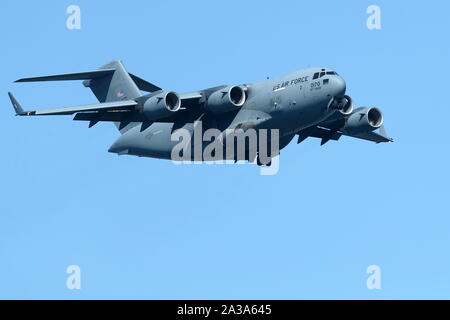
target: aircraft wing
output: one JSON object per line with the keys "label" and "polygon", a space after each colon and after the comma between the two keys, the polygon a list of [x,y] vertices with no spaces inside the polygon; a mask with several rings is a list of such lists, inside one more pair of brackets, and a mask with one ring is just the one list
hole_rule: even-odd
{"label": "aircraft wing", "polygon": [[[74,120],[79,120],[90,121],[90,127],[101,121],[120,122],[120,127],[131,122],[141,122],[143,128],[147,126],[151,123],[141,111],[146,95],[130,100],[115,101],[84,105],[58,108],[39,110],[24,110],[12,94],[8,93],[10,99],[17,115],[24,116],[51,115],[70,115],[74,114]],[[181,109],[167,117],[156,120],[159,122],[192,122],[199,118],[204,112],[205,95],[219,87],[204,90],[179,94],[181,102]],[[24,78],[15,81],[17,82],[32,82],[51,81],[74,80],[84,80],[83,84],[88,87],[91,80],[100,79],[111,76],[116,72],[116,68],[101,68],[97,70],[83,72]],[[128,73],[132,80],[140,90],[149,92],[153,94],[163,89],[133,74]]]}
{"label": "aircraft wing", "polygon": [[393,142],[393,139],[389,137],[385,134],[383,132],[383,128],[385,127],[382,127],[379,133],[373,131],[371,132],[356,134],[350,135],[352,134],[343,134],[345,135],[356,138],[371,141],[376,143],[387,142]]}
{"label": "aircraft wing", "polygon": [[310,127],[298,132],[298,139],[297,143],[303,142],[306,138],[310,137],[321,138],[321,145],[323,145],[329,141],[332,140],[338,141],[343,135],[360,139],[370,141],[377,143],[386,142],[393,142],[393,139],[388,136],[383,125],[376,133],[375,131],[356,134],[351,134],[339,129],[341,126],[342,122],[340,121]]}
{"label": "aircraft wing", "polygon": [[[8,92],[9,97],[17,115],[24,116],[55,115],[71,115],[75,113],[74,120],[90,121],[89,127],[91,127],[100,121],[119,122],[124,126],[131,122],[141,122],[143,130],[151,124],[144,115],[136,111],[139,106],[139,102],[134,100],[127,100],[75,106],[56,108],[37,110],[24,110],[12,93]],[[203,97],[200,92],[185,93],[180,95],[182,109],[168,117],[160,119],[156,122],[192,122],[196,120],[203,114],[203,110],[200,105],[199,99]]]}
{"label": "aircraft wing", "polygon": [[24,110],[12,94],[11,92],[7,92],[9,96],[17,115],[24,116],[53,115],[68,115],[80,112],[96,112],[94,111],[102,112],[109,111],[111,112],[116,111],[131,110],[139,104],[133,100],[125,100],[123,101],[109,102],[67,107],[47,109],[40,110],[26,111]]}

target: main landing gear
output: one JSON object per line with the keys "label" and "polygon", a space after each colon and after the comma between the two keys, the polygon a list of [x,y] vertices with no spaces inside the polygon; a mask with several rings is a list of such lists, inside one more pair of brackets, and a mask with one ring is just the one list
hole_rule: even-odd
{"label": "main landing gear", "polygon": [[256,162],[258,166],[262,166],[264,165],[268,167],[270,167],[272,163],[271,162],[272,159],[270,157],[268,162],[267,159],[263,159],[265,160],[265,163],[262,162],[259,156],[259,154],[256,158]]}

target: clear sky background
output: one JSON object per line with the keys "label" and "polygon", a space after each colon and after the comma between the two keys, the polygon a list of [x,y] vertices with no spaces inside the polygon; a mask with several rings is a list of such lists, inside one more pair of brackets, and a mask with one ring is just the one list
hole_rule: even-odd
{"label": "clear sky background", "polygon": [[[448,101],[450,42],[449,2],[441,1],[95,1],[2,1],[0,7],[0,31],[2,41],[0,83],[0,125],[3,133],[0,166],[0,298],[35,298],[264,299],[330,298],[335,299],[450,298],[449,167],[450,110]],[[25,108],[40,108],[96,103],[94,95],[79,82],[12,84],[20,77],[92,70],[113,59],[122,59],[128,70],[164,88],[184,92],[217,85],[253,82],[310,66],[329,66],[346,78],[347,88],[357,105],[376,105],[384,112],[386,128],[396,143],[378,145],[345,137],[320,148],[320,141],[312,138],[297,146],[294,141],[282,151],[279,174],[261,177],[257,165],[175,165],[171,161],[115,155],[106,151],[120,134],[112,124],[101,123],[88,130],[86,122],[71,121],[71,116],[16,118],[6,93],[12,91]],[[81,7],[81,30],[66,29],[66,8],[73,3]],[[366,267],[375,264],[382,269],[382,290],[368,290]],[[368,30],[366,8],[373,3],[381,7],[382,30]],[[75,264],[81,267],[81,290],[66,289],[66,267]]]}

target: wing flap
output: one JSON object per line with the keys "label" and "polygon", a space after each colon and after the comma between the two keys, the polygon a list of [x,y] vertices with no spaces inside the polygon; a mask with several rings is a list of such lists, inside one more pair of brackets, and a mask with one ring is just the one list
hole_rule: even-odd
{"label": "wing flap", "polygon": [[96,112],[80,113],[76,113],[73,119],[74,120],[89,121],[93,121],[97,122],[101,121],[116,122],[120,122],[126,120],[130,120],[141,121],[144,119],[130,119],[130,115],[131,117],[133,115],[129,112],[124,112]]}
{"label": "wing flap", "polygon": [[28,115],[67,115],[76,113],[81,112],[104,111],[119,110],[124,109],[128,109],[139,104],[133,100],[124,100],[126,101],[108,102],[104,103],[83,105],[77,106],[57,108],[48,109],[32,111],[24,112]]}
{"label": "wing flap", "polygon": [[322,139],[335,140],[339,140],[339,139],[342,134],[337,132],[336,131],[318,127],[316,127],[315,130],[313,130],[309,136],[318,138]]}

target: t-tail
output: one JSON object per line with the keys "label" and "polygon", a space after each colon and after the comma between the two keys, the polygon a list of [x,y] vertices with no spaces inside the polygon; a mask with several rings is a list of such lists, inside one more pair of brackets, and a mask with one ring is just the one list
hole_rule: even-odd
{"label": "t-tail", "polygon": [[[119,110],[125,108],[131,108],[137,106],[135,100],[143,95],[140,90],[151,92],[161,90],[161,88],[127,72],[122,62],[118,60],[114,60],[93,71],[43,76],[39,77],[23,78],[14,82],[62,81],[67,80],[84,80],[83,85],[91,90],[97,98],[100,104],[66,108],[62,108],[34,111],[24,111],[13,95],[9,93],[10,98],[17,115],[38,115],[61,114],[73,114],[80,110],[85,111],[98,111]],[[115,122],[116,126],[122,131],[127,130],[123,123]],[[97,122],[93,121],[90,125],[91,126]]]}

